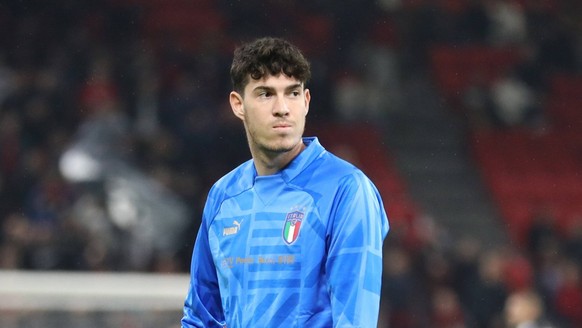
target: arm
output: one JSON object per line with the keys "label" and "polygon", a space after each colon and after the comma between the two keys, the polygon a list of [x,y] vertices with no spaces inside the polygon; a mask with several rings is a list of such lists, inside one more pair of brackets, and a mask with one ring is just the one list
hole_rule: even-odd
{"label": "arm", "polygon": [[382,273],[382,245],[389,228],[386,214],[379,193],[368,178],[360,173],[345,178],[342,183],[334,201],[335,209],[332,213],[329,235],[328,258],[326,265],[326,273],[328,277],[334,327],[376,327],[378,319]]}
{"label": "arm", "polygon": [[191,277],[189,290],[184,305],[184,315],[182,319],[182,328],[207,327],[225,327],[224,319],[216,270],[209,245],[208,236],[208,218],[206,213],[210,203],[207,202],[202,223],[197,236],[194,248],[191,265]]}

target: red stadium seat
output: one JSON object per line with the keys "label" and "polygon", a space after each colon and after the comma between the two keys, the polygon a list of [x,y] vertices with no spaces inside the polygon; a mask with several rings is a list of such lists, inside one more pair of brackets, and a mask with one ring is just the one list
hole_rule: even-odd
{"label": "red stadium seat", "polygon": [[392,223],[397,224],[413,224],[409,220],[415,220],[419,211],[409,195],[404,181],[399,174],[382,142],[381,133],[369,125],[363,124],[331,124],[327,125],[318,125],[317,134],[327,148],[340,157],[345,157],[358,166],[373,180],[380,193],[385,200],[388,214]]}
{"label": "red stadium seat", "polygon": [[166,46],[168,42],[186,52],[192,52],[198,50],[201,42],[208,38],[218,34],[226,27],[226,20],[222,13],[213,7],[213,2],[208,0],[195,2],[183,0],[171,0],[167,1],[159,0],[148,0],[144,5],[144,17],[143,32],[153,44],[155,48],[162,48]]}
{"label": "red stadium seat", "polygon": [[521,59],[521,55],[518,50],[511,48],[498,48],[481,45],[451,46],[442,45],[433,47],[430,53],[430,62],[434,80],[446,99],[454,104],[467,87],[479,80],[489,86],[493,81],[513,68]]}
{"label": "red stadium seat", "polygon": [[498,207],[510,234],[518,244],[523,244],[534,210],[540,206],[553,208],[558,226],[563,233],[572,224],[572,220],[582,218],[582,149],[578,131],[576,138],[571,131],[557,129],[541,135],[524,129],[498,131],[481,131],[473,136],[472,147],[477,164],[481,168],[485,182],[492,194],[494,200]]}

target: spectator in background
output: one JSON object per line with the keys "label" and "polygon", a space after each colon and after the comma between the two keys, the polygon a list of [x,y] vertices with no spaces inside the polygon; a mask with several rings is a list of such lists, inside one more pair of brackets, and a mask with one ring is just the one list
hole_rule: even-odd
{"label": "spectator in background", "polygon": [[472,76],[468,85],[462,92],[461,104],[467,114],[469,122],[473,128],[478,129],[489,128],[492,124],[493,118],[494,120],[493,108],[490,89],[488,82],[485,78],[483,73],[478,71]]}
{"label": "spectator in background", "polygon": [[544,318],[544,305],[539,295],[534,290],[523,290],[512,293],[507,299],[504,306],[504,315],[507,328],[553,328],[554,326]]}
{"label": "spectator in background", "polygon": [[491,22],[491,26],[489,34],[490,44],[498,46],[511,46],[520,45],[527,40],[527,30],[526,17],[522,8],[513,0],[492,0],[487,2],[487,12]]}
{"label": "spectator in background", "polygon": [[83,113],[83,116],[90,119],[94,116],[98,116],[102,113],[116,112],[120,110],[121,103],[121,99],[118,86],[113,76],[113,64],[110,55],[101,52],[95,55],[88,74],[78,95],[80,109]]}
{"label": "spectator in background", "polygon": [[571,258],[578,262],[578,266],[582,266],[582,215],[576,215],[572,220],[572,222],[568,229],[568,232],[566,237],[565,246],[566,254]]}
{"label": "spectator in background", "polygon": [[412,328],[421,325],[421,321],[423,316],[418,314],[422,311],[422,303],[417,301],[422,293],[419,289],[419,282],[414,269],[411,256],[408,251],[395,245],[392,247],[386,247],[385,260],[384,258],[383,291],[382,300],[384,302],[380,316],[380,322],[378,327],[383,328],[391,327]]}
{"label": "spectator in background", "polygon": [[467,301],[468,311],[472,322],[469,326],[481,328],[501,327],[503,312],[503,305],[507,295],[507,290],[504,280],[504,257],[501,250],[489,250],[482,255],[479,259],[478,270],[478,279],[469,292],[469,296]]}
{"label": "spectator in background", "polygon": [[472,289],[479,279],[479,260],[483,251],[480,242],[473,238],[469,237],[465,237],[460,240],[455,247],[452,257],[452,268],[453,279],[452,286],[457,293],[460,301],[465,308],[471,298]]}
{"label": "spectator in background", "polygon": [[352,71],[348,71],[343,76],[339,76],[332,92],[333,100],[333,105],[338,115],[342,120],[349,121],[353,121],[365,119],[369,117],[367,105],[366,103],[368,98],[365,82],[360,73]]}
{"label": "spectator in background", "polygon": [[457,29],[459,36],[458,42],[463,43],[477,44],[480,43],[487,43],[490,33],[492,23],[487,11],[487,9],[484,2],[480,0],[470,0],[466,8],[459,14],[458,19]]}
{"label": "spectator in background", "polygon": [[[23,151],[21,143],[22,137],[22,125],[20,117],[13,111],[6,110],[0,113],[0,169],[2,173],[0,184],[0,192],[3,196],[5,194],[7,198],[1,198],[4,200],[0,206],[0,215],[5,213],[5,208],[17,200],[11,199],[10,194],[15,191],[8,192],[8,187],[12,179],[16,179],[19,171],[20,158]],[[13,200],[11,203],[9,200]]]}
{"label": "spectator in background", "polygon": [[398,43],[397,28],[394,17],[387,12],[378,17],[364,37],[351,48],[351,60],[355,71],[360,72],[365,89],[365,96],[362,103],[364,110],[360,117],[373,122],[383,119],[386,112],[398,112],[401,103],[402,91],[401,83],[400,58],[398,52]]}
{"label": "spectator in background", "polygon": [[556,313],[556,308],[554,300],[562,281],[562,265],[563,257],[562,246],[558,240],[552,240],[549,242],[544,244],[544,248],[540,250],[538,258],[532,261],[534,263],[535,273],[535,280],[538,292],[544,301],[549,313],[554,314]]}
{"label": "spectator in background", "polygon": [[552,244],[557,244],[560,237],[557,230],[555,214],[552,208],[546,207],[542,207],[532,212],[532,219],[527,234],[526,246],[530,257],[533,261],[534,265],[538,265],[542,257],[543,253]]}
{"label": "spectator in background", "polygon": [[575,20],[573,21],[562,19],[557,20],[550,20],[546,26],[546,28],[542,33],[542,37],[538,40],[539,44],[539,55],[540,65],[545,69],[546,73],[557,71],[566,73],[578,71],[577,63],[578,64],[576,44],[578,28]]}
{"label": "spectator in background", "polygon": [[516,250],[511,250],[506,254],[505,275],[505,283],[509,292],[511,292],[528,289],[534,287],[534,279],[533,268],[528,258]]}
{"label": "spectator in background", "polygon": [[431,307],[431,320],[430,327],[435,328],[464,328],[467,326],[464,312],[459,302],[458,296],[454,290],[446,287],[440,287],[433,291]]}
{"label": "spectator in background", "polygon": [[561,279],[555,295],[555,309],[557,314],[571,327],[582,327],[582,275],[580,266],[576,262],[569,260],[564,260],[561,264]]}
{"label": "spectator in background", "polygon": [[534,126],[540,123],[541,110],[535,95],[529,86],[520,79],[516,74],[509,73],[494,81],[491,87],[491,95],[493,112],[498,123],[504,127],[512,127],[524,125]]}
{"label": "spectator in background", "polygon": [[6,65],[4,56],[0,52],[0,105],[7,96],[11,93],[14,86],[15,80],[15,73],[13,69],[7,65]]}

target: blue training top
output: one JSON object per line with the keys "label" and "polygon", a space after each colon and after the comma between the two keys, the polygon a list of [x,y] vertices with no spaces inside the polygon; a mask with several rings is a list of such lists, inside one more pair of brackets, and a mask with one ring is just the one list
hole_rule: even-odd
{"label": "blue training top", "polygon": [[389,230],[387,217],[379,194],[375,186],[359,169],[325,150],[316,137],[302,139],[307,146],[286,168],[276,174],[268,176],[258,176],[252,160],[247,161],[220,179],[210,190],[204,211],[202,224],[197,237],[192,258],[190,287],[185,303],[182,327],[226,327],[230,328],[285,327],[327,328],[332,327],[377,327],[382,271],[382,243]]}

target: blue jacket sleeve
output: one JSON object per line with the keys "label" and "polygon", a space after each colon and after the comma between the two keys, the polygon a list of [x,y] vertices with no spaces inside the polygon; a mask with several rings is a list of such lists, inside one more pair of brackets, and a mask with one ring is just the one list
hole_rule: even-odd
{"label": "blue jacket sleeve", "polygon": [[210,200],[206,205],[201,227],[200,228],[196,240],[192,257],[191,268],[191,276],[189,290],[184,305],[182,323],[182,328],[205,327],[225,327],[225,321],[222,307],[217,275],[215,266],[210,249],[208,237],[208,223],[209,218],[207,214],[210,206]]}
{"label": "blue jacket sleeve", "polygon": [[326,265],[326,270],[331,301],[334,327],[376,327],[378,319],[382,276],[382,249],[383,241],[389,230],[388,220],[379,194],[372,182],[360,172],[343,180],[335,199],[335,209],[332,213],[331,222],[328,232],[328,257]]}

